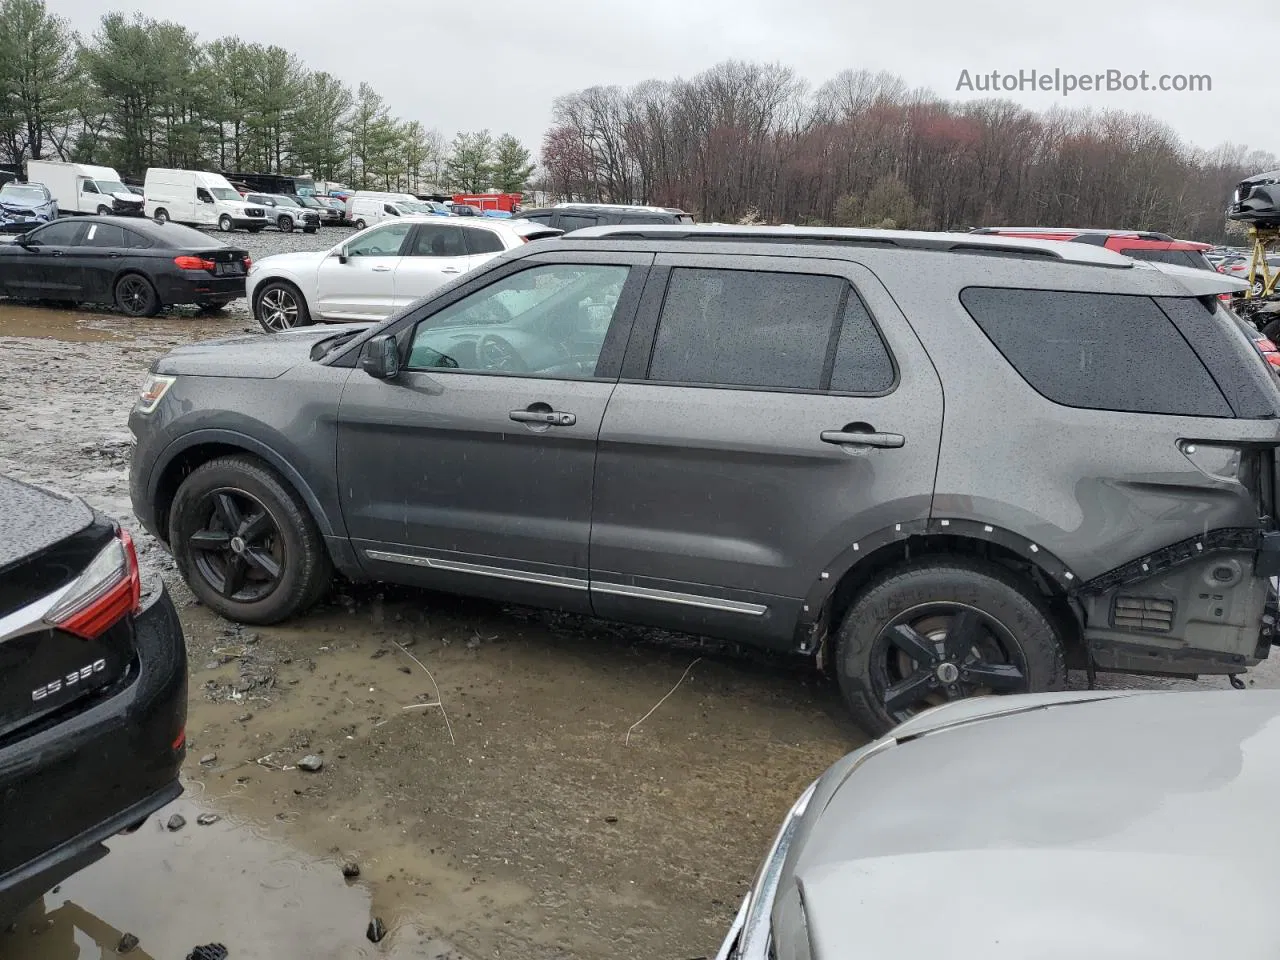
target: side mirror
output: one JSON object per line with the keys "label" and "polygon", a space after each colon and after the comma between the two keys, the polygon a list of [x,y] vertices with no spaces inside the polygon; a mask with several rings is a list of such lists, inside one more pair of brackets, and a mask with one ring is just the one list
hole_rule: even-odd
{"label": "side mirror", "polygon": [[39,240],[31,238],[27,234],[22,234],[15,238],[16,243],[26,249],[36,249],[41,245]]}
{"label": "side mirror", "polygon": [[393,335],[385,334],[371,338],[366,344],[361,360],[361,366],[368,375],[377,379],[390,380],[398,375],[400,363],[397,341]]}

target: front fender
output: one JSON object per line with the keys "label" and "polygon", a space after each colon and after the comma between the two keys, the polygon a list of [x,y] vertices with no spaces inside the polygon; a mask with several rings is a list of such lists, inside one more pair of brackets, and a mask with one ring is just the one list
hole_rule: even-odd
{"label": "front fender", "polygon": [[[276,446],[248,433],[226,428],[203,428],[186,433],[169,443],[156,458],[145,482],[147,498],[151,504],[156,502],[160,482],[170,466],[185,452],[202,445],[216,445],[233,447],[254,455],[266,462],[291,484],[304,501],[324,537],[345,539],[347,535],[340,511],[334,506],[328,509],[310,484],[285,456],[278,452]],[[289,446],[282,437],[271,438],[282,446]]]}

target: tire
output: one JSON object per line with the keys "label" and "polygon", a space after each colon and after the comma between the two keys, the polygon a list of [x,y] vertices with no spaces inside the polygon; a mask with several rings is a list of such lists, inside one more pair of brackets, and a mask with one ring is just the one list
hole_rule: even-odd
{"label": "tire", "polygon": [[292,218],[286,215],[287,216],[281,216],[278,220],[278,227],[281,232],[289,233],[294,230],[294,222]]}
{"label": "tire", "polygon": [[[169,531],[170,549],[182,577],[203,604],[229,620],[262,625],[280,622],[304,611],[320,600],[332,576],[332,565],[319,530],[302,500],[277,474],[252,456],[231,456],[212,460],[192,472],[179,487],[170,510]],[[222,506],[229,501],[234,510]]]}
{"label": "tire", "polygon": [[96,210],[96,214],[99,216],[107,216],[112,214],[112,208],[105,205],[99,205]]}
{"label": "tire", "polygon": [[201,314],[215,314],[225,309],[229,305],[225,302],[204,302],[196,304],[198,309]]}
{"label": "tire", "polygon": [[159,297],[152,283],[142,274],[130,273],[119,278],[115,284],[114,299],[117,309],[129,316],[139,318],[153,317],[159,312],[160,306]]}
{"label": "tire", "polygon": [[[1066,681],[1065,650],[1044,600],[1031,585],[1025,586],[1003,567],[977,560],[938,557],[924,559],[887,573],[863,590],[846,614],[838,630],[835,662],[841,691],[855,722],[872,736],[880,736],[911,715],[937,703],[981,693],[1033,693],[1061,689]],[[956,614],[964,614],[968,643],[949,649],[945,637],[957,620]],[[913,637],[931,642],[922,647],[912,643]],[[929,656],[927,669],[919,666]],[[917,657],[903,650],[916,649]]]}
{"label": "tire", "polygon": [[1266,325],[1262,330],[1263,335],[1274,342],[1276,337],[1280,337],[1280,318],[1277,318]]}
{"label": "tire", "polygon": [[165,223],[169,221],[169,214],[164,208],[160,208],[155,211],[154,218],[155,221],[161,223]]}
{"label": "tire", "polygon": [[303,230],[304,233],[310,235],[318,233],[318,228],[314,227],[304,227]]}
{"label": "tire", "polygon": [[256,296],[253,306],[254,316],[266,333],[276,333],[284,330],[311,325],[315,321],[310,316],[305,298],[297,287],[285,281],[269,281]]}
{"label": "tire", "polygon": [[234,229],[234,220],[228,215],[224,214],[219,218],[218,223],[219,230],[223,232],[232,232]]}
{"label": "tire", "polygon": [[366,222],[362,219],[355,220],[354,226],[357,231],[363,231],[367,226]]}

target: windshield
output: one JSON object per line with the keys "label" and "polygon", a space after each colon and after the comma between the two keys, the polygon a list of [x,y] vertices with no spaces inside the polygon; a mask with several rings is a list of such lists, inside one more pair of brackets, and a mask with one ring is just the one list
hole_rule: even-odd
{"label": "windshield", "polygon": [[324,206],[318,200],[312,197],[297,197],[297,203],[302,206],[312,208],[321,208]]}
{"label": "windshield", "polygon": [[278,196],[274,198],[279,206],[299,207],[301,205],[291,197],[283,196]]}
{"label": "windshield", "polygon": [[44,190],[38,187],[10,182],[0,188],[0,200],[15,200],[37,204],[46,202],[46,196]]}
{"label": "windshield", "polygon": [[422,203],[405,201],[395,204],[401,211],[407,213],[413,213],[428,214],[432,212],[430,207]]}
{"label": "windshield", "polygon": [[313,196],[317,193],[313,178],[294,178],[294,190],[295,194],[301,197],[308,197]]}
{"label": "windshield", "polygon": [[225,187],[213,187],[208,189],[215,199],[222,200],[230,200],[237,201],[241,199],[239,193],[233,189]]}
{"label": "windshield", "polygon": [[104,180],[93,181],[102,194],[131,193],[126,186],[122,183],[118,181]]}

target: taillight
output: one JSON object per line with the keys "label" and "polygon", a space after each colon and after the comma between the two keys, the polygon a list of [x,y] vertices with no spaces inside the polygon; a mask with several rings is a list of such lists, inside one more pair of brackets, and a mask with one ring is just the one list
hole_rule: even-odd
{"label": "taillight", "polygon": [[1278,371],[1280,371],[1280,352],[1267,352],[1262,355],[1269,365]]}
{"label": "taillight", "polygon": [[132,537],[122,527],[117,535],[94,559],[89,566],[45,617],[46,623],[85,639],[95,639],[126,615],[138,612],[141,598],[139,569]]}
{"label": "taillight", "polygon": [[186,270],[202,270],[211,271],[215,269],[215,262],[198,257],[185,255],[174,258],[174,263],[178,268]]}
{"label": "taillight", "polygon": [[1273,353],[1277,351],[1277,346],[1269,338],[1263,337],[1255,341],[1255,344],[1259,350],[1264,353]]}
{"label": "taillight", "polygon": [[246,272],[252,267],[253,261],[251,257],[245,256],[243,259],[243,264]]}

